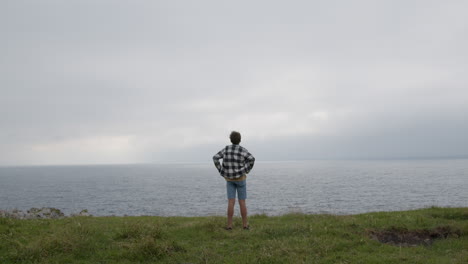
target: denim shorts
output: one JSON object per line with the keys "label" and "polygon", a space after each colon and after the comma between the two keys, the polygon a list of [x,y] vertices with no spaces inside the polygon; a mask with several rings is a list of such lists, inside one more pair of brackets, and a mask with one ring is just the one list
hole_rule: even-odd
{"label": "denim shorts", "polygon": [[236,190],[237,192],[239,201],[240,200],[245,200],[247,197],[247,193],[246,180],[242,180],[244,181],[226,181],[227,193],[227,198],[230,199],[235,199],[236,197]]}

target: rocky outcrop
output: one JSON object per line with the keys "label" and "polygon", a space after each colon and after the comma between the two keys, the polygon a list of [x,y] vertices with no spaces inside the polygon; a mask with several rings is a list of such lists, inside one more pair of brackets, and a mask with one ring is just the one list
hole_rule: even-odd
{"label": "rocky outcrop", "polygon": [[32,208],[26,211],[22,211],[17,209],[9,210],[0,210],[0,217],[4,218],[25,219],[59,219],[67,217],[84,216],[92,216],[86,209],[81,211],[80,213],[74,214],[67,216],[62,212],[59,209],[47,207],[41,208]]}
{"label": "rocky outcrop", "polygon": [[93,216],[90,214],[89,213],[87,209],[85,209],[79,212],[80,213],[74,214],[74,213],[70,215],[71,217],[80,216]]}

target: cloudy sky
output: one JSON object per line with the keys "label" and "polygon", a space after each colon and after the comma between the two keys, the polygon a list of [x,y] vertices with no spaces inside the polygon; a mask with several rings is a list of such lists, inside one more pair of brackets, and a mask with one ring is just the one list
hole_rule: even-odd
{"label": "cloudy sky", "polygon": [[227,144],[230,130],[242,132],[244,145],[260,160],[404,158],[437,157],[468,157],[468,2],[464,1],[413,1],[409,0],[369,1],[213,1],[34,0],[2,0],[0,7],[0,165],[177,162],[210,162],[212,155]]}

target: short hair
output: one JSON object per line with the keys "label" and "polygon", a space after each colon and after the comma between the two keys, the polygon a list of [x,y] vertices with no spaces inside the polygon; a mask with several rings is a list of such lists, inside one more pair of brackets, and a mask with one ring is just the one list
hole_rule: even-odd
{"label": "short hair", "polygon": [[241,141],[241,135],[240,133],[236,131],[232,131],[230,135],[230,139],[233,144],[238,145]]}

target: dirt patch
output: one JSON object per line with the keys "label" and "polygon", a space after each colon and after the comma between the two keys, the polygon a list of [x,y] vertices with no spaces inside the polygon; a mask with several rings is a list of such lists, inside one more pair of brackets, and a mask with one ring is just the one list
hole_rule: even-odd
{"label": "dirt patch", "polygon": [[450,237],[459,237],[461,234],[461,232],[452,228],[449,226],[442,226],[433,229],[429,229],[409,230],[405,228],[399,228],[393,227],[389,229],[383,230],[369,230],[368,233],[371,238],[380,242],[397,246],[404,246],[431,245],[435,239],[444,239]]}

